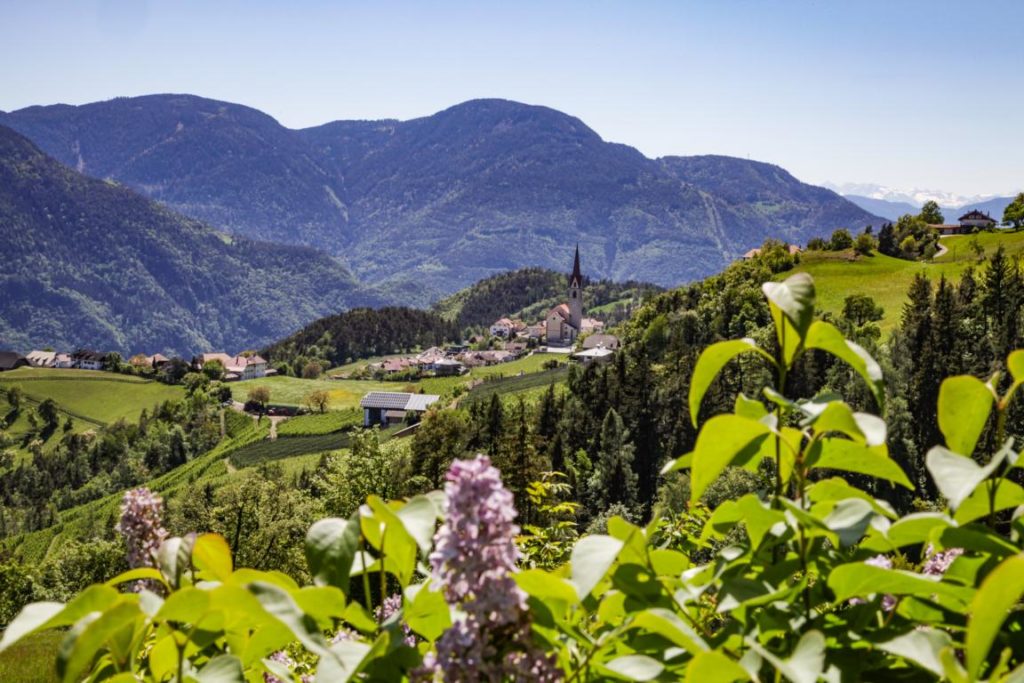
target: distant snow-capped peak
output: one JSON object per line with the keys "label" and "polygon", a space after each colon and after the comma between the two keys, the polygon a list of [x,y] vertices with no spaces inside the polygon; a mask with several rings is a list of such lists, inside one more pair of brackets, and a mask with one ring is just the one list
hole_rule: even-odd
{"label": "distant snow-capped peak", "polygon": [[956,208],[981,202],[992,198],[997,195],[984,195],[966,196],[955,193],[938,190],[918,189],[905,190],[872,183],[835,183],[825,182],[824,186],[842,195],[855,195],[893,202],[905,202],[920,207],[927,201],[931,200],[936,202],[943,207]]}

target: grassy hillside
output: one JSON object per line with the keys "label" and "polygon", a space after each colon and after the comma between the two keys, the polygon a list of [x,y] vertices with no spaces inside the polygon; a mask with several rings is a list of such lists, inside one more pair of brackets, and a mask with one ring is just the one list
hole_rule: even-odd
{"label": "grassy hillside", "polygon": [[978,255],[971,245],[974,241],[983,248],[986,256],[995,252],[1001,244],[1010,255],[1020,255],[1024,250],[1024,232],[1012,233],[982,233],[978,235],[951,236],[942,239],[940,243],[948,249],[947,253],[931,262],[915,262],[898,259],[876,253],[869,257],[857,257],[851,252],[809,252],[802,255],[800,264],[795,270],[810,273],[815,279],[819,305],[823,310],[835,312],[841,311],[845,297],[854,294],[870,295],[885,311],[885,316],[880,323],[883,332],[891,331],[897,323],[910,285],[916,274],[922,273],[935,280],[943,275],[956,280],[967,268],[978,263]]}
{"label": "grassy hillside", "polygon": [[106,424],[122,419],[133,421],[137,419],[143,410],[167,400],[181,399],[184,394],[183,388],[129,376],[96,371],[25,368],[0,374],[0,389],[17,384],[30,400],[37,403],[49,397],[56,401],[62,411],[78,419],[99,424]]}

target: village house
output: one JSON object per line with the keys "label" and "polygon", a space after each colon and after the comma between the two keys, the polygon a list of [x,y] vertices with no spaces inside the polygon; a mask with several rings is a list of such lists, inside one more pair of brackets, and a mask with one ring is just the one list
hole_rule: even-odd
{"label": "village house", "polygon": [[581,362],[585,365],[596,362],[601,363],[609,362],[613,357],[615,352],[610,349],[601,347],[599,348],[592,348],[572,354],[571,358]]}
{"label": "village house", "polygon": [[360,405],[364,411],[364,427],[370,427],[376,425],[385,426],[403,423],[410,413],[422,414],[432,405],[440,399],[438,395],[397,392],[388,392],[375,391],[367,393],[361,400]]}
{"label": "village house", "polygon": [[[743,260],[751,260],[761,254],[762,248],[753,248],[746,252],[742,257]],[[789,254],[794,256],[802,252],[802,248],[796,245],[789,244],[787,247]]]}
{"label": "village house", "polygon": [[258,355],[248,356],[238,355],[233,357],[221,352],[204,353],[193,359],[193,367],[200,372],[207,363],[215,360],[220,362],[224,369],[224,381],[240,381],[261,378],[277,372],[269,369],[267,361]]}
{"label": "village house", "polygon": [[593,334],[584,338],[582,342],[582,348],[585,350],[590,349],[601,348],[613,350],[617,350],[620,345],[620,341],[616,336],[609,334]]}
{"label": "village house", "polygon": [[52,368],[56,366],[56,361],[57,353],[54,351],[34,350],[25,356],[30,366],[40,368]]}
{"label": "village house", "polygon": [[930,224],[931,227],[938,231],[940,235],[946,235],[969,234],[975,231],[975,229],[982,230],[990,229],[996,226],[997,221],[991,217],[988,213],[984,213],[978,210],[972,210],[959,217],[957,224]]}
{"label": "village house", "polygon": [[5,371],[13,370],[19,367],[24,367],[30,365],[26,357],[15,351],[0,351],[0,372]]}
{"label": "village house", "polygon": [[513,335],[515,328],[514,322],[508,318],[501,318],[490,325],[489,331],[491,336],[507,338]]}
{"label": "village house", "polygon": [[71,354],[72,367],[85,370],[102,370],[105,359],[105,354],[86,349],[80,349]]}
{"label": "village house", "polygon": [[74,368],[74,361],[70,353],[56,353],[53,368],[65,369]]}

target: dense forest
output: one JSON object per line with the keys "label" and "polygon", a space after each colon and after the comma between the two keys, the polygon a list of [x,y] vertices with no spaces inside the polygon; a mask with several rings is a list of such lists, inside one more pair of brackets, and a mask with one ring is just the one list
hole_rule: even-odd
{"label": "dense forest", "polygon": [[462,336],[454,323],[443,319],[435,313],[404,307],[387,307],[379,309],[360,308],[316,320],[292,335],[267,347],[264,352],[271,363],[302,367],[307,360],[321,361],[324,367],[335,366],[363,358],[404,352],[460,340]]}

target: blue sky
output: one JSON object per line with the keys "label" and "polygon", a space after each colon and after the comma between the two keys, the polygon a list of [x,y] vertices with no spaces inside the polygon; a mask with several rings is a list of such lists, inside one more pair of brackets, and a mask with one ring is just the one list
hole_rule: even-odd
{"label": "blue sky", "polygon": [[967,194],[1010,193],[1024,188],[1024,7],[1018,0],[947,1],[727,0],[656,2],[383,2],[220,0],[0,0],[0,109],[8,111],[33,104],[74,103],[159,92],[185,92],[251,105],[293,128],[347,118],[414,118],[471,98],[501,97],[550,106],[581,118],[607,140],[633,145],[648,155],[721,153],[778,163],[808,182],[875,182],[902,188],[931,188]]}

